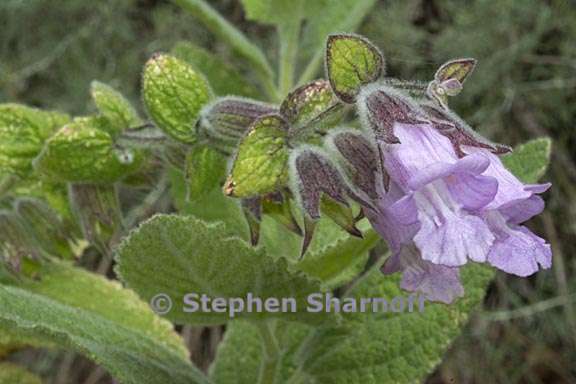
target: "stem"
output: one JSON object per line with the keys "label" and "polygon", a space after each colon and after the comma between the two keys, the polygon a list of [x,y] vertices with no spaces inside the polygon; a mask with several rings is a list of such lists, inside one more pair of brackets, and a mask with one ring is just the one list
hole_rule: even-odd
{"label": "stem", "polygon": [[315,77],[319,70],[323,59],[324,51],[318,51],[313,57],[308,64],[301,75],[298,81],[298,85],[307,83],[311,81]]}
{"label": "stem", "polygon": [[274,73],[266,57],[260,48],[252,43],[246,36],[203,0],[173,0],[173,2],[197,18],[213,33],[222,40],[229,44],[237,52],[254,65],[256,73],[259,77],[261,82],[269,97],[275,101],[279,101],[279,95],[274,83]]}
{"label": "stem", "polygon": [[281,96],[284,97],[290,91],[294,84],[294,74],[298,48],[298,42],[300,31],[301,19],[297,18],[286,23],[281,24],[278,29],[279,39],[280,37],[279,66],[279,88]]}
{"label": "stem", "polygon": [[257,384],[275,384],[280,361],[281,353],[276,337],[273,330],[273,324],[268,321],[256,324],[261,336],[263,352],[258,381]]}

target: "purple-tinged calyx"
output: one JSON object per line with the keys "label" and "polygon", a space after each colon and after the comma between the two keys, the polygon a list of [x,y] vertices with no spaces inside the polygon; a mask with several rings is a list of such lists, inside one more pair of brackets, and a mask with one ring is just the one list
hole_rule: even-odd
{"label": "purple-tinged calyx", "polygon": [[428,122],[425,112],[419,107],[415,101],[405,94],[391,87],[381,84],[372,84],[363,88],[359,96],[357,105],[360,118],[364,126],[371,130],[377,141],[385,142],[389,144],[397,144],[401,142],[394,132],[394,123],[413,124],[420,124]]}
{"label": "purple-tinged calyx", "polygon": [[355,226],[355,220],[348,198],[364,201],[351,190],[344,178],[343,173],[324,151],[313,147],[303,147],[293,152],[290,157],[291,177],[292,190],[304,211],[304,237],[302,251],[302,256],[310,244],[315,226],[315,222],[320,218],[322,213],[330,217],[337,224],[354,236],[362,237],[361,233]]}
{"label": "purple-tinged calyx", "polygon": [[250,126],[259,118],[263,116],[278,112],[278,109],[272,105],[249,99],[240,97],[225,97],[218,99],[204,108],[201,113],[200,125],[201,133],[212,139],[226,142],[237,143],[244,135]]}
{"label": "purple-tinged calyx", "polygon": [[505,145],[493,143],[476,133],[471,127],[452,111],[440,107],[430,102],[422,102],[421,107],[428,116],[431,123],[440,133],[450,139],[456,153],[460,157],[466,156],[462,150],[462,146],[470,146],[487,149],[496,154],[502,154],[510,152],[511,148]]}

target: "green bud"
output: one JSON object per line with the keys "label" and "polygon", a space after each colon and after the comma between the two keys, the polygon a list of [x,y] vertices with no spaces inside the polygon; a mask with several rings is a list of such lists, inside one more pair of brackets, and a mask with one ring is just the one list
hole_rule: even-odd
{"label": "green bud", "polygon": [[142,121],[133,107],[127,99],[120,93],[111,87],[103,83],[94,80],[91,85],[91,95],[99,111],[108,121],[111,128],[110,134],[114,136],[131,127],[142,125]]}
{"label": "green bud", "polygon": [[173,138],[184,143],[191,144],[196,141],[195,127],[198,120],[201,108],[211,99],[212,93],[206,80],[188,64],[172,56],[164,54],[156,54],[145,65],[143,76],[143,98],[149,114],[158,127]]}
{"label": "green bud", "polygon": [[47,141],[43,150],[33,164],[39,172],[50,180],[58,182],[87,183],[111,183],[134,171],[140,166],[142,159],[142,152],[120,147],[114,144],[111,136],[100,128],[103,121],[97,117],[89,117],[76,119],[62,128]]}
{"label": "green bud", "polygon": [[1,104],[0,109],[0,175],[14,175],[22,177],[28,177],[32,170],[32,162],[42,149],[43,143],[58,129],[69,121],[69,116],[60,113],[43,111],[18,104]]}

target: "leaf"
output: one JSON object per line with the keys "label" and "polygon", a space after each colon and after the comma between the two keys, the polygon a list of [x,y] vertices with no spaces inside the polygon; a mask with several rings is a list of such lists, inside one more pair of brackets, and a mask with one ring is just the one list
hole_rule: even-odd
{"label": "leaf", "polygon": [[30,197],[18,198],[14,203],[14,210],[20,217],[26,229],[34,238],[42,250],[56,257],[69,258],[73,258],[73,253],[70,246],[71,239],[63,220],[51,206],[38,199]]}
{"label": "leaf", "polygon": [[0,175],[7,174],[12,174],[24,177],[30,175],[32,168],[32,161],[38,154],[41,150],[44,142],[54,132],[69,121],[69,117],[67,115],[55,112],[48,112],[25,106],[16,104],[0,104]]}
{"label": "leaf", "polygon": [[[239,321],[232,321],[227,327],[223,340],[218,348],[215,360],[210,369],[210,377],[216,384],[252,384],[258,382],[258,373],[262,354],[260,336],[255,326],[247,322]],[[310,327],[297,323],[277,323],[279,348],[283,351],[278,382],[286,383],[296,369],[294,358],[299,345],[309,332]]]}
{"label": "leaf", "polygon": [[547,169],[550,158],[552,143],[551,138],[539,138],[517,146],[512,153],[502,156],[501,158],[505,166],[521,180],[527,183],[535,183],[543,176]]}
{"label": "leaf", "polygon": [[280,108],[280,112],[292,126],[300,126],[308,124],[318,120],[325,115],[330,113],[332,109],[337,109],[337,101],[328,81],[322,80],[318,80],[302,86],[289,93]]}
{"label": "leaf", "polygon": [[267,115],[256,120],[240,144],[224,189],[227,196],[240,197],[249,197],[274,192],[287,183],[288,175],[288,152],[287,137],[288,127],[286,122],[278,115]]}
{"label": "leaf", "polygon": [[204,74],[212,87],[216,95],[237,95],[254,98],[262,98],[261,93],[251,84],[247,81],[245,77],[232,66],[227,63],[221,58],[204,49],[189,42],[178,42],[172,50],[172,54],[176,57],[188,63],[196,70]]}
{"label": "leaf", "polygon": [[34,374],[28,371],[24,368],[12,363],[8,362],[0,362],[0,384],[42,384],[41,378]]}
{"label": "leaf", "polygon": [[119,284],[76,268],[60,263],[49,263],[43,268],[41,281],[25,281],[19,286],[0,286],[0,304],[4,310],[0,313],[0,326],[27,337],[31,337],[66,348],[70,348],[92,359],[103,367],[121,382],[138,384],[166,382],[187,384],[208,382],[188,361],[187,352],[181,340],[174,332],[170,324],[154,315],[146,304],[140,301],[133,292],[123,289]]}
{"label": "leaf", "polygon": [[305,302],[307,295],[320,289],[319,284],[307,278],[302,273],[289,272],[286,260],[269,258],[262,249],[255,249],[239,238],[228,236],[222,224],[209,224],[192,217],[159,215],[145,223],[128,237],[119,248],[117,256],[117,272],[125,283],[137,292],[147,302],[160,293],[168,295],[173,303],[172,309],[165,314],[168,318],[179,324],[221,324],[230,319],[229,313],[203,311],[185,312],[184,297],[187,293],[205,294],[212,299],[246,298],[248,293],[263,300],[270,298],[295,298],[297,312],[280,313],[248,311],[236,313],[235,317],[252,319],[279,318],[316,323],[324,321],[329,315],[305,313]]}
{"label": "leaf", "polygon": [[176,140],[190,144],[196,142],[195,127],[201,108],[211,99],[211,91],[205,79],[188,64],[181,60],[167,54],[156,54],[145,65],[143,76],[143,98],[149,115],[162,130]]}
{"label": "leaf", "polygon": [[370,42],[362,37],[354,35],[337,34],[328,36],[326,51],[326,64],[327,74],[334,93],[343,101],[347,103],[353,103],[362,86],[376,81],[382,74],[384,70],[384,60],[382,55],[376,47]]}
{"label": "leaf", "polygon": [[115,147],[111,136],[100,128],[102,122],[96,116],[76,119],[59,130],[47,141],[42,151],[34,163],[35,169],[52,181],[59,182],[86,183],[111,183],[134,171],[139,167],[142,160],[142,152]]}
{"label": "leaf", "polygon": [[[300,368],[315,381],[328,384],[335,383],[407,383],[420,382],[440,362],[445,351],[451,342],[460,332],[470,313],[483,299],[486,287],[494,275],[493,270],[481,265],[476,264],[466,266],[462,271],[462,279],[466,289],[466,296],[450,306],[436,303],[425,303],[424,312],[419,312],[416,304],[413,312],[393,313],[358,313],[347,314],[348,321],[342,327],[323,327],[316,330],[313,336],[306,341],[299,356]],[[408,297],[399,287],[399,275],[384,278],[377,265],[347,296],[358,299],[380,297],[390,300],[399,296]]]}
{"label": "leaf", "polygon": [[191,215],[208,222],[221,221],[225,226],[228,233],[234,234],[244,239],[248,239],[248,233],[245,219],[242,213],[239,200],[225,196],[221,187],[215,188],[206,194],[195,199],[190,199],[188,195],[189,192],[186,179],[184,174],[178,170],[171,168],[169,174],[171,185],[170,191],[175,205],[179,213],[187,215]]}
{"label": "leaf", "polygon": [[99,111],[109,122],[112,129],[109,133],[114,136],[129,128],[139,126],[143,123],[138,114],[129,101],[120,93],[111,87],[103,83],[94,80],[91,85],[91,95]]}
{"label": "leaf", "polygon": [[186,175],[187,177],[188,194],[191,201],[205,196],[213,190],[221,186],[225,177],[226,163],[226,159],[223,155],[208,147],[198,147],[191,150],[187,157]]}
{"label": "leaf", "polygon": [[271,257],[278,258],[282,257],[295,262],[293,268],[304,272],[310,276],[321,281],[323,287],[332,288],[341,286],[354,278],[363,270],[367,255],[367,250],[372,248],[375,241],[379,240],[379,237],[374,237],[372,231],[365,231],[363,239],[353,237],[343,230],[331,220],[327,218],[321,218],[318,222],[317,228],[304,260],[298,261],[301,251],[302,237],[295,234],[269,216],[264,215],[261,225],[261,243]]}
{"label": "leaf", "polygon": [[363,232],[363,237],[361,238],[350,236],[343,238],[326,245],[323,249],[313,252],[309,252],[303,260],[296,264],[296,268],[304,272],[308,275],[322,281],[325,285],[333,287],[341,284],[349,279],[351,270],[359,272],[356,267],[360,262],[361,266],[366,261],[365,257],[368,251],[374,247],[381,238],[374,230],[370,229]]}

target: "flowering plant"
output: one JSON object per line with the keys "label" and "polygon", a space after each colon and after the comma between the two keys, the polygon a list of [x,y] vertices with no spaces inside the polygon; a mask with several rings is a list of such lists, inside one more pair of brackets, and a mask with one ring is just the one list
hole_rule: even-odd
{"label": "flowering plant", "polygon": [[[442,64],[429,82],[422,83],[385,77],[385,57],[369,40],[353,34],[322,34],[326,78],[311,81],[322,55],[314,53],[299,82],[294,80],[297,42],[303,19],[320,11],[313,2],[243,1],[249,18],[276,26],[282,39],[277,80],[264,54],[202,0],[178,0],[254,66],[261,87],[257,88],[209,53],[185,42],[177,46],[172,54],[157,53],[144,65],[141,95],[149,118],[145,120],[117,90],[95,81],[90,88],[98,113],[80,118],[14,104],[0,105],[0,174],[3,178],[0,218],[0,306],[0,351],[12,351],[27,345],[44,348],[56,345],[86,355],[124,383],[399,383],[419,381],[436,365],[475,307],[480,303],[496,269],[526,277],[552,264],[550,245],[521,224],[545,209],[541,196],[551,185],[537,183],[547,165],[551,141],[541,138],[514,149],[485,140],[449,107],[449,98],[458,95],[477,63],[472,59],[455,59]],[[399,314],[310,312],[301,304],[318,292],[354,302],[366,297],[396,297],[415,293],[429,301],[424,312]],[[172,325],[226,325],[226,334],[207,376],[189,362],[188,351]],[[295,303],[293,311],[238,311],[232,320],[221,310],[185,311],[176,304],[188,301],[191,292],[213,302],[219,299],[231,303],[240,297],[289,298]],[[100,260],[99,275],[73,264],[92,257]],[[354,15],[365,15],[373,1],[353,1]],[[359,21],[343,16],[339,28],[350,29]],[[103,277],[114,270],[124,286]]]}

